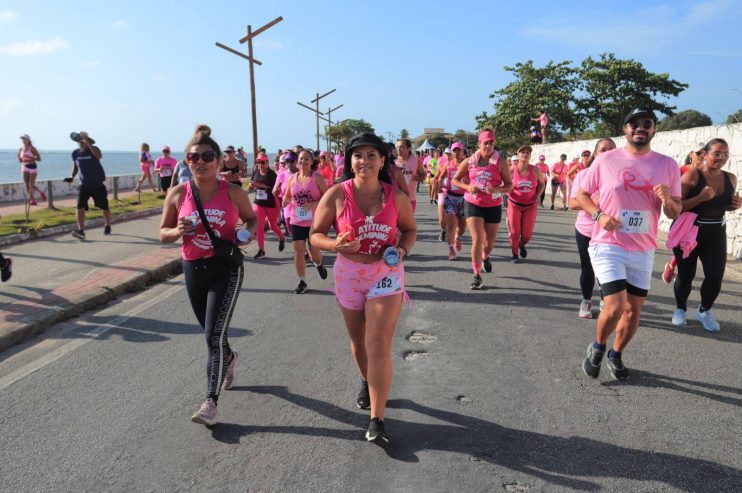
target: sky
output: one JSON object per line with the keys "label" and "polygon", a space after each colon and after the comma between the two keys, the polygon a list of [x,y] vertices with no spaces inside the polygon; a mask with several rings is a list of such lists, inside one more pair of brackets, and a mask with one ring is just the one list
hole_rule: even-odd
{"label": "sky", "polygon": [[742,0],[681,0],[634,3],[582,1],[467,1],[459,4],[432,0],[316,1],[129,0],[121,2],[74,0],[0,0],[0,149],[18,148],[20,134],[28,133],[40,149],[67,149],[75,146],[67,137],[71,131],[87,130],[104,150],[136,150],[143,141],[157,149],[166,144],[182,150],[197,123],[207,123],[219,144],[252,147],[248,61],[215,46],[215,41],[247,53],[247,45],[238,43],[249,23],[256,29],[281,15],[285,20],[254,38],[254,57],[264,65],[255,67],[259,143],[271,151],[300,143],[315,147],[315,115],[296,102],[308,104],[318,94],[337,90],[321,100],[320,111],[341,105],[332,119],[361,118],[371,123],[379,135],[396,137],[404,127],[415,137],[428,128],[474,130],[475,116],[494,107],[489,95],[513,80],[503,67],[530,60],[539,66],[554,61],[571,60],[576,63],[606,51],[642,62],[646,68],[691,85],[679,97],[669,100],[679,110],[698,109],[719,123],[742,106],[742,45],[738,33],[742,18]]}

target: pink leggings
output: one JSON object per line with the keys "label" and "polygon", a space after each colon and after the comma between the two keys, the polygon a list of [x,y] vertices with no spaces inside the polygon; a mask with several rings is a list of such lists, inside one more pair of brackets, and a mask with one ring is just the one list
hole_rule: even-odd
{"label": "pink leggings", "polygon": [[538,203],[525,206],[518,205],[509,200],[507,210],[507,216],[508,222],[510,243],[513,256],[518,255],[520,245],[524,246],[529,242],[532,237],[533,232],[538,209]]}
{"label": "pink leggings", "polygon": [[283,238],[283,234],[278,226],[278,221],[279,209],[274,207],[275,208],[266,207],[258,205],[254,205],[253,208],[257,216],[257,241],[259,249],[263,250],[265,241],[265,228],[264,228],[266,217],[270,228],[279,238]]}

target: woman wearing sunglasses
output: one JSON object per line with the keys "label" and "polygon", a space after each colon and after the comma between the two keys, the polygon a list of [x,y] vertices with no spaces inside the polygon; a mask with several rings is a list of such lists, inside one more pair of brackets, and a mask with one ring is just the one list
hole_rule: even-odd
{"label": "woman wearing sunglasses", "polygon": [[236,232],[238,220],[242,221],[250,233],[247,242],[254,236],[257,221],[247,196],[240,187],[218,179],[221,152],[219,146],[210,136],[211,130],[207,125],[199,125],[186,149],[186,158],[193,176],[193,180],[172,188],[164,203],[159,235],[161,243],[172,243],[182,238],[182,253],[185,284],[194,313],[204,331],[208,351],[206,379],[207,387],[206,400],[190,419],[194,422],[210,426],[216,422],[217,406],[220,390],[232,388],[235,381],[235,369],[239,354],[231,349],[227,335],[227,331],[243,279],[244,269],[242,265],[233,269],[217,258],[209,235],[201,221],[193,194],[193,185],[197,188],[201,203],[210,226],[216,236],[237,243]]}
{"label": "woman wearing sunglasses", "polygon": [[[362,379],[362,387],[355,404],[362,409],[370,409],[370,420],[366,440],[384,445],[389,442],[384,425],[385,407],[391,387],[393,370],[391,347],[405,292],[403,260],[416,241],[416,227],[410,202],[406,195],[391,185],[390,169],[393,165],[384,142],[373,133],[364,133],[352,139],[347,147],[344,173],[342,182],[330,190],[321,200],[313,224],[312,243],[323,250],[337,252],[337,258],[333,270],[335,281],[335,294],[350,337],[352,354]],[[338,232],[336,238],[329,238],[329,228],[335,224]]]}
{"label": "woman wearing sunglasses", "polygon": [[[711,313],[711,309],[720,291],[727,260],[725,212],[729,210],[738,210],[742,205],[742,199],[736,191],[737,179],[735,175],[722,169],[727,163],[729,156],[729,147],[726,141],[719,138],[711,139],[704,147],[700,154],[701,164],[685,173],[681,179],[683,213],[672,226],[668,240],[668,246],[674,245],[673,252],[677,262],[677,277],[674,284],[674,291],[677,308],[672,318],[672,324],[685,326],[687,305],[699,258],[704,272],[704,280],[700,287],[701,301],[695,313],[696,320],[700,321],[706,331],[715,332],[720,331],[720,326]],[[686,246],[694,240],[697,244],[692,250]],[[686,229],[688,233],[682,234],[681,229]],[[681,228],[685,224],[691,225],[686,228]]]}
{"label": "woman wearing sunglasses", "polygon": [[280,253],[284,250],[285,238],[278,224],[279,207],[272,191],[275,185],[277,175],[269,166],[269,161],[267,155],[260,153],[256,160],[256,168],[254,171],[248,187],[248,192],[255,191],[255,196],[253,208],[257,216],[257,240],[259,249],[254,258],[258,259],[265,256],[265,221],[268,220],[269,227],[279,238],[278,249]]}
{"label": "woman wearing sunglasses", "polygon": [[485,128],[480,132],[478,140],[479,150],[461,164],[452,181],[455,186],[465,190],[464,199],[464,210],[467,225],[472,236],[471,260],[475,278],[470,287],[475,290],[482,289],[481,267],[487,272],[492,272],[492,266],[489,256],[494,247],[496,236],[502,216],[502,194],[510,192],[513,187],[507,160],[501,158],[495,147],[495,132],[491,129]]}
{"label": "woman wearing sunglasses", "polygon": [[[312,152],[308,150],[302,150],[298,156],[299,171],[290,178],[287,184],[283,202],[284,206],[291,205],[291,228],[294,251],[294,261],[299,281],[294,293],[302,294],[306,291],[308,286],[305,279],[306,269],[305,254],[307,250],[307,242],[315,211],[320,199],[328,189],[326,182],[317,171]],[[309,243],[308,248],[309,254],[322,279],[327,279],[327,270],[322,264],[322,256],[319,248]]]}

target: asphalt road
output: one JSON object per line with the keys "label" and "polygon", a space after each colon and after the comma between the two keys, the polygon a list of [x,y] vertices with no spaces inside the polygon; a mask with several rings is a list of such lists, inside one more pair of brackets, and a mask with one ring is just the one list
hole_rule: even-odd
{"label": "asphalt road", "polygon": [[[393,348],[395,375],[386,423],[392,442],[386,449],[363,441],[369,414],[354,407],[359,380],[350,356],[347,336],[330,290],[332,276],[324,282],[309,268],[309,292],[294,296],[296,281],[289,247],[280,255],[272,237],[267,246],[268,258],[247,261],[245,282],[232,322],[231,343],[242,355],[235,389],[221,394],[218,424],[209,430],[188,420],[203,399],[205,346],[179,277],[97,311],[51,328],[44,336],[0,355],[0,491],[506,491],[714,492],[742,490],[742,412],[742,378],[738,357],[742,333],[739,304],[740,278],[730,273],[714,311],[723,331],[708,335],[695,321],[680,330],[668,323],[674,307],[671,289],[658,278],[668,253],[657,253],[655,278],[638,335],[623,355],[633,377],[627,382],[613,382],[605,368],[597,381],[585,377],[580,368],[586,345],[594,338],[594,321],[579,319],[578,260],[573,238],[573,213],[541,210],[526,264],[509,264],[505,220],[497,243],[493,274],[485,274],[486,291],[472,292],[469,260],[447,261],[445,244],[438,242],[433,209],[419,197],[419,241],[405,266],[412,306],[402,312]],[[147,242],[156,237],[156,228],[128,241]],[[689,303],[698,302],[697,288]]]}

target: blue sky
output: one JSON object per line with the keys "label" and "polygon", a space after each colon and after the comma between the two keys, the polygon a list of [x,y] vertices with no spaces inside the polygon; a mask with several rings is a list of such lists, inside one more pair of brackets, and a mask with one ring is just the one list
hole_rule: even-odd
{"label": "blue sky", "polygon": [[0,6],[0,148],[17,148],[20,134],[29,133],[41,149],[65,149],[73,146],[66,136],[73,130],[88,130],[105,150],[132,150],[145,140],[155,148],[168,144],[181,150],[199,121],[211,125],[218,143],[251,146],[248,62],[213,45],[216,41],[247,51],[239,42],[249,22],[255,29],[281,15],[285,20],[255,39],[255,57],[264,63],[256,68],[259,141],[270,150],[300,143],[314,145],[314,114],[296,105],[334,88],[338,91],[322,100],[322,110],[342,104],[334,118],[364,118],[380,133],[397,133],[405,127],[415,136],[425,127],[474,129],[476,114],[493,109],[488,94],[512,80],[502,67],[531,59],[539,66],[551,60],[579,60],[609,50],[621,58],[636,58],[652,71],[668,73],[691,87],[671,102],[679,109],[698,109],[719,123],[742,104],[742,72],[742,44],[738,34],[742,13],[742,0],[712,0],[627,3],[585,1],[461,2],[452,10],[451,2],[391,1],[162,1],[2,0]]}

